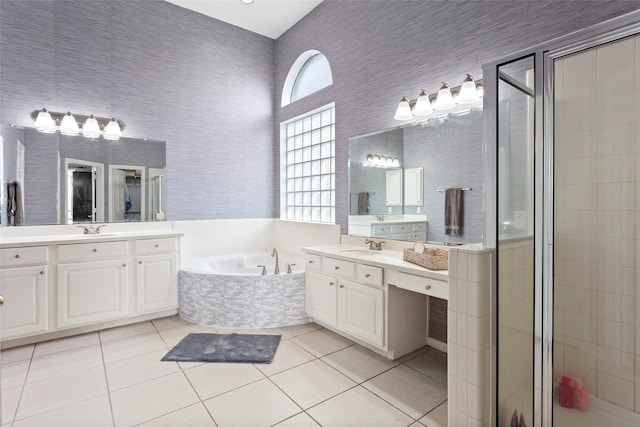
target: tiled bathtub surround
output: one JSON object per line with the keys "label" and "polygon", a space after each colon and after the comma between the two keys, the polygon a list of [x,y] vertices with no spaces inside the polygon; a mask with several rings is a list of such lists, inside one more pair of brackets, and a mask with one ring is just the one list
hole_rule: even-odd
{"label": "tiled bathtub surround", "polygon": [[490,322],[489,309],[491,253],[488,249],[468,249],[452,248],[449,252],[449,287],[448,322],[448,379],[449,423],[453,426],[485,426],[490,424],[490,336],[489,332]]}
{"label": "tiled bathtub surround", "polygon": [[556,61],[555,114],[555,206],[554,349],[554,375],[556,383],[562,375],[582,377],[589,394],[640,413],[640,312],[639,261],[640,162],[640,38],[636,36]]}
{"label": "tiled bathtub surround", "polygon": [[184,319],[202,325],[227,328],[259,328],[295,325],[310,322],[305,312],[305,289],[304,272],[274,275],[227,275],[205,274],[183,271],[179,271],[179,315]]}

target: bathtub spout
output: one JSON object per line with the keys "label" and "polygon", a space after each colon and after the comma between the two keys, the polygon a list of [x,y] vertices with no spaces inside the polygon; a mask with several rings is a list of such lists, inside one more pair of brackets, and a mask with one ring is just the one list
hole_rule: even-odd
{"label": "bathtub spout", "polygon": [[278,253],[277,248],[274,247],[271,256],[274,257],[275,257],[275,265],[274,274],[276,274],[276,275],[280,273],[279,268],[279,264]]}

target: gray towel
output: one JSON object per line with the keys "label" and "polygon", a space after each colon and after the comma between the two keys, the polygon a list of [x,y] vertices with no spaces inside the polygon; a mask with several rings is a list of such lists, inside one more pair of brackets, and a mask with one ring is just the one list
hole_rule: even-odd
{"label": "gray towel", "polygon": [[457,236],[461,235],[462,215],[462,188],[448,188],[445,192],[445,210],[444,214],[445,220],[445,235]]}
{"label": "gray towel", "polygon": [[18,182],[13,181],[7,184],[8,199],[7,204],[8,226],[24,225],[24,213],[22,199],[22,193],[21,188]]}
{"label": "gray towel", "polygon": [[369,193],[367,192],[359,192],[357,195],[357,214],[360,215],[368,214],[370,209],[369,202]]}

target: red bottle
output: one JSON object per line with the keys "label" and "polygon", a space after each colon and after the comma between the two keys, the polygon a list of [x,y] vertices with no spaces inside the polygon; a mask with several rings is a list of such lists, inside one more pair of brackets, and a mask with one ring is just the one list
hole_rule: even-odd
{"label": "red bottle", "polygon": [[570,408],[574,408],[573,390],[570,378],[562,375],[561,381],[558,386],[559,398],[560,403],[562,407]]}

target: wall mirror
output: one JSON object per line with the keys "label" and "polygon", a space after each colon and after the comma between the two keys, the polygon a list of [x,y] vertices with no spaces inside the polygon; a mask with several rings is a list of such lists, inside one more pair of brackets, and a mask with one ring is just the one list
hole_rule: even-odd
{"label": "wall mirror", "polygon": [[[426,221],[426,241],[441,242],[445,241],[444,226],[444,189],[454,187],[469,188],[473,191],[464,191],[463,234],[457,238],[450,238],[449,241],[478,242],[482,240],[483,225],[482,208],[482,156],[483,114],[481,109],[473,109],[464,113],[393,128],[349,139],[349,215],[348,234],[381,237],[372,231],[376,226],[390,228],[396,223]],[[421,235],[404,230],[400,233],[392,233],[385,236],[401,240],[420,240]],[[395,194],[395,200],[388,199]]]}
{"label": "wall mirror", "polygon": [[[15,225],[78,224],[98,222],[160,221],[165,219],[166,142],[122,137],[119,141],[107,141],[101,138],[93,139],[56,133],[42,133],[30,128],[2,126],[1,131],[2,146],[0,170],[3,181],[1,191],[2,226]],[[11,205],[17,207],[16,215],[11,215]]]}

